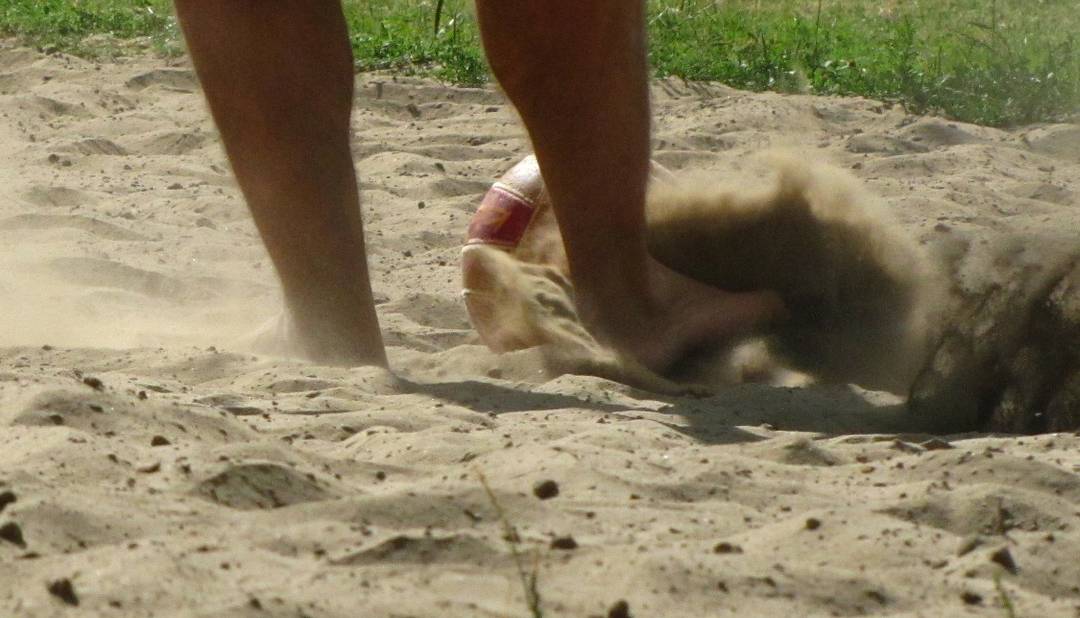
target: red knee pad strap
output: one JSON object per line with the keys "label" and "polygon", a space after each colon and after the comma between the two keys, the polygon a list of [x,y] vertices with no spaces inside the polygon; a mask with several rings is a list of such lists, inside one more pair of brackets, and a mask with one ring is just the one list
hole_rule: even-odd
{"label": "red knee pad strap", "polygon": [[488,244],[513,249],[518,245],[535,216],[537,208],[531,201],[508,185],[497,181],[487,193],[469,225],[467,245]]}

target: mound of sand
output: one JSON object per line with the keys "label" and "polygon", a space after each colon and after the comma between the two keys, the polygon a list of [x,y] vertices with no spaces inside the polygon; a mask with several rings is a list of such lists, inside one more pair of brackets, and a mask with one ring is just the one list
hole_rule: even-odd
{"label": "mound of sand", "polygon": [[[280,310],[273,275],[232,181],[188,65],[138,58],[106,64],[0,47],[0,345],[0,616],[528,616],[504,522],[511,523],[528,572],[536,569],[545,616],[606,616],[623,601],[634,616],[1002,615],[1003,594],[1025,616],[1071,616],[1080,612],[1080,437],[1067,433],[1029,437],[920,434],[941,421],[968,429],[990,419],[1037,421],[1052,408],[1073,405],[1060,384],[1075,384],[1076,256],[1080,170],[1073,125],[1002,131],[915,117],[873,101],[743,93],[717,86],[656,83],[657,161],[677,172],[696,172],[728,185],[749,177],[748,155],[772,147],[792,148],[850,170],[950,277],[950,320],[916,391],[926,413],[912,414],[896,396],[840,386],[784,388],[745,383],[704,398],[659,396],[593,376],[553,375],[536,349],[495,356],[478,343],[459,295],[458,258],[465,226],[491,181],[529,150],[524,134],[499,94],[388,76],[364,76],[358,81],[354,148],[361,175],[379,309],[395,371],[332,368],[250,354],[230,342]],[[962,404],[960,416],[941,415],[942,400]]]}

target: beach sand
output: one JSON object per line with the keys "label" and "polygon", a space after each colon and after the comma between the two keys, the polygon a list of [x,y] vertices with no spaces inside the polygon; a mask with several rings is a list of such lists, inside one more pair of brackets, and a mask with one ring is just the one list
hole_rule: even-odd
{"label": "beach sand", "polygon": [[[709,176],[757,190],[766,182],[747,163],[751,154],[780,147],[852,172],[950,277],[953,296],[929,367],[917,380],[912,410],[901,396],[837,384],[790,388],[741,383],[703,397],[664,396],[588,375],[552,375],[535,349],[497,356],[478,343],[460,297],[459,255],[467,224],[489,184],[530,149],[512,110],[494,89],[464,89],[393,75],[359,75],[353,135],[375,288],[393,371],[325,367],[254,353],[241,341],[281,310],[273,272],[230,174],[190,67],[184,59],[138,58],[99,63],[0,45],[0,523],[0,616],[530,616],[519,568],[534,576],[544,616],[1006,616],[1080,616],[1080,435],[1073,430],[1080,392],[1076,353],[1080,339],[1080,126],[1064,124],[1001,130],[909,115],[900,107],[864,99],[745,93],[717,85],[656,81],[655,159],[675,172]],[[1032,435],[975,433],[989,427],[1021,433],[1070,430]]]}

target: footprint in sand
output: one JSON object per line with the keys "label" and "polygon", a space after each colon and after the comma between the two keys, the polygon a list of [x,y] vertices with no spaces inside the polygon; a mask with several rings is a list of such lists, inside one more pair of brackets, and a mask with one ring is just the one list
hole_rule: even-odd
{"label": "footprint in sand", "polygon": [[129,79],[125,84],[129,88],[135,90],[142,90],[152,86],[160,86],[184,92],[197,92],[198,84],[193,71],[181,69],[157,69],[139,74]]}
{"label": "footprint in sand", "polygon": [[42,117],[56,118],[63,117],[70,117],[85,118],[92,115],[85,108],[78,105],[43,96],[32,96],[25,97],[17,103],[17,107],[22,110],[37,112]]}
{"label": "footprint in sand", "polygon": [[34,206],[64,208],[69,208],[98,203],[97,199],[83,191],[61,186],[35,186],[25,193],[23,198]]}
{"label": "footprint in sand", "polygon": [[509,563],[508,556],[492,547],[483,539],[463,534],[457,534],[444,537],[399,535],[379,542],[368,548],[347,553],[330,559],[331,563],[337,566],[351,566],[373,564],[466,564],[476,561],[481,561],[487,564],[500,563]]}
{"label": "footprint in sand", "polygon": [[10,217],[0,220],[0,230],[31,230],[74,229],[82,231],[101,239],[121,241],[144,241],[149,240],[146,236],[107,222],[92,218],[78,215],[53,215],[29,213]]}
{"label": "footprint in sand", "polygon": [[166,131],[152,134],[142,138],[131,146],[132,152],[143,155],[185,155],[211,144],[209,134],[187,131]]}
{"label": "footprint in sand", "polygon": [[266,462],[230,464],[222,471],[198,483],[192,493],[218,504],[238,510],[268,509],[337,498],[337,494],[313,475],[307,475],[282,465]]}
{"label": "footprint in sand", "polygon": [[193,284],[185,280],[160,273],[137,268],[109,260],[90,258],[65,257],[50,259],[49,266],[57,276],[65,280],[85,286],[121,289],[151,297],[168,299],[180,301],[212,298],[219,295],[210,288]]}

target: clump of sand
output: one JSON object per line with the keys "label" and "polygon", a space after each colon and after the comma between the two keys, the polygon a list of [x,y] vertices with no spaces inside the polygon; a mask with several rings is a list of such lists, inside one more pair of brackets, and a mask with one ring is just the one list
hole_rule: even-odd
{"label": "clump of sand", "polygon": [[1052,243],[1046,238],[1020,238],[986,249],[991,259],[975,260],[963,266],[978,283],[965,285],[963,280],[955,287],[954,314],[944,321],[941,335],[911,389],[909,410],[929,427],[945,432],[976,427],[1011,433],[1037,433],[1073,430],[1080,426],[1080,255],[1077,247],[1064,238]]}

